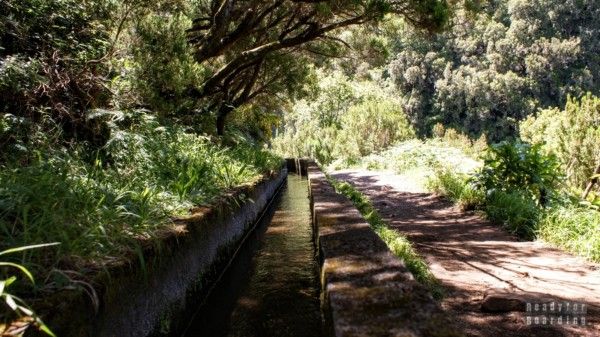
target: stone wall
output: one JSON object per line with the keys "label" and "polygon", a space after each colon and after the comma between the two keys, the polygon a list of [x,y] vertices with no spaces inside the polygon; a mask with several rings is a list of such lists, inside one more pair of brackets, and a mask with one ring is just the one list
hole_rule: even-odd
{"label": "stone wall", "polygon": [[383,241],[379,238],[352,203],[342,195],[336,193],[327,180],[325,175],[314,162],[307,162],[307,166],[316,241],[320,256],[323,307],[327,323],[331,328],[331,333],[337,337],[362,336],[462,336],[451,328],[450,322],[437,303],[423,286],[416,282],[401,260],[394,256]]}
{"label": "stone wall", "polygon": [[287,168],[266,176],[256,184],[239,187],[210,205],[194,209],[190,216],[175,220],[176,230],[165,234],[165,238],[142,247],[139,255],[99,273],[92,283],[99,296],[99,305],[97,313],[90,297],[83,292],[66,291],[50,296],[45,306],[45,321],[59,337],[128,337],[167,336],[173,331],[180,330],[190,317],[189,309],[205,293],[239,244],[242,238],[252,226],[287,177]]}

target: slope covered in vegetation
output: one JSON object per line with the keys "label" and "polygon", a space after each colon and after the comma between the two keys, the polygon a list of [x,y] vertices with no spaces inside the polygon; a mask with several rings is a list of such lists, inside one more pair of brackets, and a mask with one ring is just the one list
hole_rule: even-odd
{"label": "slope covered in vegetation", "polygon": [[[12,317],[33,315],[22,301],[15,305],[14,293],[27,296],[76,284],[64,279],[67,274],[84,279],[86,274],[138,249],[138,240],[150,240],[169,227],[170,218],[187,212],[194,205],[206,203],[231,187],[254,181],[257,177],[280,166],[282,159],[263,148],[286,105],[317,90],[314,64],[327,62],[329,51],[344,45],[335,35],[343,28],[377,23],[390,13],[411,19],[414,25],[431,32],[443,29],[449,17],[449,4],[444,1],[297,1],[169,0],[149,1],[9,0],[0,2],[0,252],[0,298],[4,301],[0,316],[0,335]],[[20,270],[28,279],[32,271],[40,280],[33,288],[16,275]],[[27,246],[52,242],[61,244],[32,249]]]}
{"label": "slope covered in vegetation", "polygon": [[[508,0],[504,1],[472,1],[456,7],[447,30],[436,35],[424,35],[401,20],[388,18],[374,31],[363,27],[345,31],[339,36],[353,47],[345,56],[330,62],[320,70],[321,88],[317,97],[298,101],[291,109],[273,142],[275,150],[282,154],[313,157],[332,170],[353,167],[393,170],[404,179],[417,181],[461,204],[464,209],[481,209],[490,220],[525,238],[540,238],[597,261],[600,250],[598,208],[600,199],[597,181],[600,170],[600,124],[598,118],[598,100],[600,72],[597,63],[598,40],[595,36],[600,26],[598,1],[532,1]],[[365,93],[376,93],[379,109],[375,116]]]}
{"label": "slope covered in vegetation", "polygon": [[[600,2],[593,0],[541,1],[511,0],[298,1],[170,0],[147,1],[7,0],[0,2],[0,251],[15,247],[55,242],[61,245],[2,254],[12,268],[0,268],[1,297],[7,301],[6,286],[24,295],[58,284],[46,275],[92,264],[101,266],[135,249],[138,241],[152,238],[169,226],[169,219],[278,167],[283,156],[308,156],[333,169],[355,166],[393,170],[409,179],[429,180],[430,188],[460,202],[465,208],[482,210],[492,220],[525,237],[540,237],[597,261],[600,255],[598,207],[600,166],[599,65]],[[45,280],[32,288],[14,277],[21,264]],[[27,313],[26,308],[0,312],[0,320]]]}

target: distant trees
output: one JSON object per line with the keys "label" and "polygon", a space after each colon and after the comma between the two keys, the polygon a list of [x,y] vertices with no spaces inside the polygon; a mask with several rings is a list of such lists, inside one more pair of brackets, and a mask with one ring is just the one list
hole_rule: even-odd
{"label": "distant trees", "polygon": [[436,122],[453,125],[474,135],[487,132],[493,141],[516,134],[518,122],[542,107],[563,105],[569,95],[579,96],[588,91],[598,94],[600,86],[600,64],[597,56],[600,51],[600,41],[594,37],[600,33],[600,3],[594,0],[562,1],[497,0],[481,1],[478,13],[466,8],[457,10],[451,24],[452,28],[427,40],[407,26],[402,26],[397,32],[390,35],[393,58],[387,69],[403,98],[404,107],[421,134],[427,134]]}
{"label": "distant trees", "polygon": [[325,166],[336,162],[343,166],[358,161],[361,157],[378,152],[398,142],[413,138],[415,134],[399,102],[389,90],[384,90],[372,81],[352,81],[340,72],[327,73],[319,72],[317,96],[297,101],[284,117],[284,126],[273,140],[272,145],[276,152],[286,156],[297,157],[313,157]]}

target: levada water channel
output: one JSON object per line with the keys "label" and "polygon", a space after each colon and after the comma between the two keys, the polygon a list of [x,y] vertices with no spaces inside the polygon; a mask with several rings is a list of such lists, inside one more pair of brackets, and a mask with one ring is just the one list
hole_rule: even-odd
{"label": "levada water channel", "polygon": [[200,307],[194,309],[193,317],[180,336],[187,337],[220,336],[259,337],[279,336],[318,337],[324,335],[321,320],[319,294],[318,268],[313,240],[307,180],[291,174],[258,225],[242,245],[224,274]]}

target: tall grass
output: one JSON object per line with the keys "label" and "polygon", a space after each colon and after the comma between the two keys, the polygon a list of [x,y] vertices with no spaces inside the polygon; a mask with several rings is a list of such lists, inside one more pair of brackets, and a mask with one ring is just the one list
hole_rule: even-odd
{"label": "tall grass", "polygon": [[78,149],[67,151],[49,148],[30,159],[26,165],[15,161],[4,161],[0,167],[0,249],[47,242],[62,242],[55,254],[39,254],[32,252],[23,257],[26,263],[46,269],[59,264],[74,265],[103,265],[135,250],[139,240],[150,240],[169,227],[169,218],[188,212],[192,206],[209,202],[225,190],[241,184],[255,181],[264,173],[281,165],[281,159],[261,149],[243,145],[233,148],[218,145],[210,139],[187,132],[183,128],[161,126],[153,120],[114,130],[111,139],[102,152],[98,152],[97,159],[90,162]]}
{"label": "tall grass", "polygon": [[540,238],[557,246],[596,262],[600,262],[600,214],[597,210],[584,208],[576,205],[567,205],[565,206],[559,206],[549,209],[540,221],[538,233]]}
{"label": "tall grass", "polygon": [[487,218],[494,223],[502,226],[508,231],[524,239],[533,239],[542,211],[532,198],[522,192],[516,191],[506,192],[498,190],[486,194],[483,190],[478,188],[472,183],[469,175],[456,172],[448,168],[437,169],[434,175],[429,177],[426,186],[429,190],[445,197],[457,204],[464,210],[483,210]]}
{"label": "tall grass", "polygon": [[553,197],[547,207],[542,207],[528,190],[513,189],[504,191],[498,188],[490,190],[486,193],[471,183],[472,177],[446,167],[437,169],[434,175],[430,176],[426,185],[429,190],[444,196],[465,209],[475,209],[483,211],[488,220],[502,226],[509,232],[527,240],[540,239],[596,262],[600,262],[600,213],[593,204],[585,205],[576,204],[577,197],[568,198],[566,194],[561,198]]}
{"label": "tall grass", "polygon": [[504,192],[502,191],[495,191],[489,195],[484,206],[484,210],[488,218],[493,222],[501,225],[510,232],[524,239],[530,240],[536,238],[536,230],[543,211],[528,195],[519,191]]}
{"label": "tall grass", "polygon": [[443,297],[443,290],[439,282],[431,272],[427,264],[423,259],[414,249],[408,239],[395,230],[391,229],[381,217],[368,198],[349,183],[345,182],[340,182],[328,176],[328,181],[332,184],[337,192],[344,195],[351,200],[373,229],[378,236],[383,240],[392,252],[395,255],[404,261],[408,269],[414,276],[417,281],[425,285],[431,292],[434,297],[439,298]]}
{"label": "tall grass", "polygon": [[426,182],[426,188],[433,192],[446,197],[450,200],[457,204],[464,210],[473,210],[481,206],[484,202],[485,196],[483,192],[470,183],[470,177],[469,175],[453,171],[452,169],[439,167],[432,176],[429,176]]}

